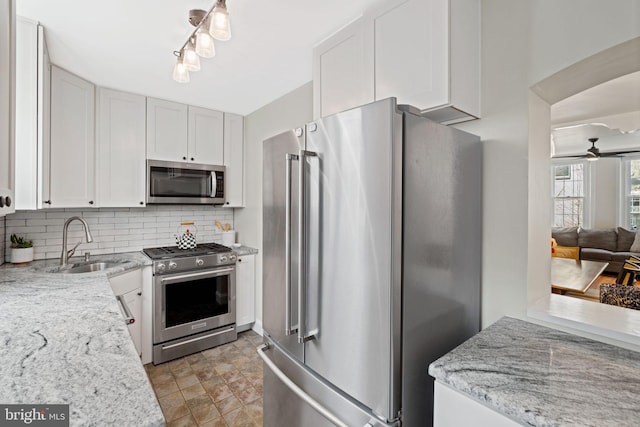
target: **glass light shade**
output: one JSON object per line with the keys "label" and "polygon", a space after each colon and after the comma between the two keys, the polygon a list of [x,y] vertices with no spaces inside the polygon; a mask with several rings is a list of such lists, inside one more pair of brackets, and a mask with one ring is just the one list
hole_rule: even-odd
{"label": "glass light shade", "polygon": [[189,73],[185,65],[182,60],[183,57],[181,55],[176,62],[173,72],[173,78],[176,82],[183,83],[188,83],[190,80]]}
{"label": "glass light shade", "polygon": [[230,22],[228,13],[225,5],[219,2],[214,9],[212,13],[211,26],[209,30],[211,34],[215,39],[223,41],[229,40],[231,37]]}
{"label": "glass light shade", "polygon": [[200,71],[200,62],[199,57],[196,52],[193,43],[189,42],[185,47],[182,54],[184,66],[186,67],[188,71]]}
{"label": "glass light shade", "polygon": [[196,45],[195,52],[200,56],[206,58],[210,58],[215,56],[215,49],[213,39],[207,28],[204,26],[197,31],[196,36]]}

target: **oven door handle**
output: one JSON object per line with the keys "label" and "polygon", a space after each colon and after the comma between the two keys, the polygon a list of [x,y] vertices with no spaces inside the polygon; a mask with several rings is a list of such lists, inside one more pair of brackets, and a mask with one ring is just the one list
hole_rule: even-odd
{"label": "oven door handle", "polygon": [[123,295],[117,295],[116,298],[118,302],[121,306],[124,312],[125,319],[125,324],[127,325],[135,323],[135,317],[134,317],[125,301]]}
{"label": "oven door handle", "polygon": [[213,277],[230,273],[234,272],[234,267],[229,267],[231,268],[226,268],[189,273],[182,274],[169,277],[162,277],[161,281],[163,284],[169,282],[174,282],[192,279],[196,279],[206,277]]}

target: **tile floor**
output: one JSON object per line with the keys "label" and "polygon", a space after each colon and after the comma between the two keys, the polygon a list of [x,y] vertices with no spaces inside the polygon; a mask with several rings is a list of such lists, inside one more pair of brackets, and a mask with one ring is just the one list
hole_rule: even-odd
{"label": "tile floor", "polygon": [[238,334],[237,341],[156,366],[150,364],[145,367],[167,422],[167,427],[188,426],[215,427],[262,427],[262,408],[263,378],[262,363],[255,350],[262,342],[262,337],[251,330]]}

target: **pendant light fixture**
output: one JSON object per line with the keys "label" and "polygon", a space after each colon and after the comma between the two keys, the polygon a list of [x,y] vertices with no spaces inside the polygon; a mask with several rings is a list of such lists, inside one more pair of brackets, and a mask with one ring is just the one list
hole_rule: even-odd
{"label": "pendant light fixture", "polygon": [[192,39],[190,39],[187,44],[183,50],[183,62],[188,71],[200,71],[200,62],[199,57],[196,51],[194,43]]}
{"label": "pendant light fixture", "polygon": [[186,66],[183,61],[184,56],[180,55],[177,60],[173,72],[173,78],[176,82],[183,83],[189,83],[190,79],[189,73]]}
{"label": "pendant light fixture", "polygon": [[212,13],[213,16],[211,20],[210,32],[213,37],[214,38],[221,41],[228,41],[231,37],[231,31],[230,26],[229,15],[226,6],[226,0],[219,0]]}
{"label": "pendant light fixture", "polygon": [[174,80],[181,83],[189,82],[189,71],[197,71],[201,69],[200,57],[209,58],[215,56],[215,52],[214,39],[224,41],[229,40],[231,36],[229,16],[226,5],[226,0],[217,0],[208,12],[200,9],[193,9],[189,11],[189,21],[195,28],[187,40],[179,50],[173,52],[177,59],[174,69],[173,76]]}
{"label": "pendant light fixture", "polygon": [[204,58],[211,58],[215,56],[215,48],[213,38],[205,26],[201,26],[196,33],[196,45],[195,50],[196,54]]}

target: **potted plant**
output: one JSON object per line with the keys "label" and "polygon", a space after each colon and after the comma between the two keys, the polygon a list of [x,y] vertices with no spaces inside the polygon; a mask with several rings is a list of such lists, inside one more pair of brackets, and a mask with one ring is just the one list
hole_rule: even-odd
{"label": "potted plant", "polygon": [[17,236],[16,234],[12,234],[10,238],[11,242],[11,251],[10,262],[14,264],[22,264],[30,262],[34,259],[33,248],[33,242],[30,240],[26,240],[22,237]]}

